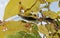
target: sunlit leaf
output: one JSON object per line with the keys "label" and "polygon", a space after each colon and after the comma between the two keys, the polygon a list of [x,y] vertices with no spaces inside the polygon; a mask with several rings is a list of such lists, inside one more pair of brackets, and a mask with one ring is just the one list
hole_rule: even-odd
{"label": "sunlit leaf", "polygon": [[49,33],[45,26],[43,25],[41,25],[38,27],[40,32],[44,34],[48,35]]}
{"label": "sunlit leaf", "polygon": [[55,33],[56,32],[54,24],[51,24],[51,29],[49,30],[53,33]]}
{"label": "sunlit leaf", "polygon": [[5,32],[3,32],[3,26],[0,26],[0,38],[4,38],[5,34]]}
{"label": "sunlit leaf", "polygon": [[41,4],[43,4],[47,2],[44,0],[39,0]]}
{"label": "sunlit leaf", "polygon": [[46,27],[48,30],[49,31],[53,33],[57,32],[56,31],[54,25],[55,24],[50,24],[46,25]]}
{"label": "sunlit leaf", "polygon": [[46,2],[54,2],[59,0],[46,0]]}
{"label": "sunlit leaf", "polygon": [[28,0],[21,0],[21,4],[24,9],[30,8],[36,1],[37,0],[29,0],[29,3]]}
{"label": "sunlit leaf", "polygon": [[21,23],[17,21],[18,22],[12,21],[5,23],[7,25],[7,29],[8,29],[6,32],[6,34],[10,34],[16,32],[20,30],[22,31],[22,30],[26,31],[26,29],[24,25],[26,24],[22,22]]}
{"label": "sunlit leaf", "polygon": [[19,15],[26,16],[31,16],[30,13],[31,15],[31,10],[27,11],[22,14]]}
{"label": "sunlit leaf", "polygon": [[8,4],[5,9],[4,18],[4,20],[10,17],[18,14],[20,9],[19,8],[19,4],[20,0],[10,0]]}
{"label": "sunlit leaf", "polygon": [[58,18],[60,18],[60,11],[57,12]]}
{"label": "sunlit leaf", "polygon": [[33,13],[37,14],[39,10],[40,2],[38,0],[35,5],[31,8],[31,11],[33,11]]}
{"label": "sunlit leaf", "polygon": [[[32,1],[30,0],[31,2],[28,2],[28,0],[25,1],[21,0],[22,6],[24,10],[24,7],[29,10],[26,10],[26,12],[23,13],[23,16],[29,16],[34,18],[36,18],[36,16],[34,17],[34,15],[31,14],[37,14],[39,10],[40,2],[39,1],[33,0]],[[23,3],[24,3],[24,6],[23,6]],[[35,3],[34,5],[33,3]],[[29,5],[27,6],[27,5]],[[23,1],[23,2],[22,2]],[[34,1],[34,2],[33,1]],[[28,3],[27,2],[28,2]],[[32,2],[33,2],[33,3]],[[36,2],[36,3],[35,3]],[[26,3],[26,4],[25,3]],[[31,5],[30,4],[31,4]],[[30,5],[30,6],[29,6]],[[26,7],[27,7],[27,8]],[[21,15],[21,14],[20,15]]]}
{"label": "sunlit leaf", "polygon": [[58,18],[57,17],[57,13],[56,13],[52,11],[47,11],[43,12],[44,15],[50,17],[52,19]]}
{"label": "sunlit leaf", "polygon": [[20,21],[15,22],[17,21],[7,21],[9,22],[5,22],[4,25],[5,26],[0,26],[0,35],[1,37],[0,38],[2,38],[6,35],[9,35],[15,33],[19,31],[27,31],[26,27],[23,25],[27,24]]}

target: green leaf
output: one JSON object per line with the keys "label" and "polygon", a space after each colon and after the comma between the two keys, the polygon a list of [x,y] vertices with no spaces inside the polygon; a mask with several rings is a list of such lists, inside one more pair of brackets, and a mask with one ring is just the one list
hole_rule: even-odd
{"label": "green leaf", "polygon": [[41,37],[38,32],[39,31],[33,30],[31,34],[33,36],[36,38],[41,38]]}
{"label": "green leaf", "polygon": [[4,38],[17,38],[13,35],[9,35]]}
{"label": "green leaf", "polygon": [[22,31],[18,32],[15,34],[20,36],[20,38],[23,38],[25,36],[26,32],[25,31]]}
{"label": "green leaf", "polygon": [[37,31],[38,31],[38,28],[36,24],[33,24],[32,28]]}
{"label": "green leaf", "polygon": [[57,18],[57,21],[56,21],[58,25],[59,26],[60,26],[60,22]]}
{"label": "green leaf", "polygon": [[4,38],[21,38],[21,36],[19,35],[8,35]]}
{"label": "green leaf", "polygon": [[33,38],[35,37],[30,34],[26,34],[24,38]]}
{"label": "green leaf", "polygon": [[40,32],[46,35],[49,35],[48,29],[43,25],[41,25],[37,28],[39,28],[39,32]]}
{"label": "green leaf", "polygon": [[7,35],[6,34],[6,38],[23,38],[24,37],[26,32],[24,31],[19,31],[21,32],[17,32],[13,34]]}

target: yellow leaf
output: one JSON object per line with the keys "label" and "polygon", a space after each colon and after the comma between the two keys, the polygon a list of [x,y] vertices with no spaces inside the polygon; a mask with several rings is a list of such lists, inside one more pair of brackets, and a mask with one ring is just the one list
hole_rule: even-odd
{"label": "yellow leaf", "polygon": [[51,38],[59,38],[58,34],[56,34]]}
{"label": "yellow leaf", "polygon": [[46,36],[46,38],[52,38],[54,36],[51,35],[52,36],[47,35],[49,36]]}
{"label": "yellow leaf", "polygon": [[7,21],[9,22],[5,22],[4,25],[5,26],[0,26],[0,38],[4,38],[5,35],[9,35],[15,33],[19,31],[27,31],[26,27],[23,25],[25,25],[27,24],[20,21],[15,22],[17,21]]}
{"label": "yellow leaf", "polygon": [[58,11],[57,14],[60,14],[60,11]]}
{"label": "yellow leaf", "polygon": [[48,23],[45,27],[49,30],[47,31],[50,31],[51,27],[50,23],[49,25]]}
{"label": "yellow leaf", "polygon": [[49,30],[53,33],[55,33],[56,32],[54,24],[51,24],[51,29]]}
{"label": "yellow leaf", "polygon": [[5,34],[4,32],[0,31],[0,38],[4,38]]}
{"label": "yellow leaf", "polygon": [[3,32],[2,28],[3,30],[3,26],[0,26],[0,38],[4,38],[5,32]]}
{"label": "yellow leaf", "polygon": [[19,4],[20,0],[10,0],[7,6],[6,5],[4,16],[4,20],[10,17],[18,14],[19,12]]}
{"label": "yellow leaf", "polygon": [[40,2],[38,0],[35,5],[31,8],[31,11],[33,11],[33,13],[37,14],[39,10]]}
{"label": "yellow leaf", "polygon": [[60,31],[59,29],[57,33],[60,33]]}
{"label": "yellow leaf", "polygon": [[[34,17],[34,13],[36,15],[38,13],[39,9],[40,3],[38,0],[35,5],[29,10],[28,10],[21,15],[26,16],[27,16],[35,18],[36,18],[36,16]],[[33,15],[28,16],[30,15],[28,14],[32,14],[33,12]]]}
{"label": "yellow leaf", "polygon": [[46,0],[46,2],[54,2],[59,0]]}
{"label": "yellow leaf", "polygon": [[8,30],[6,31],[8,34],[12,34],[8,32],[10,32],[14,33],[15,32],[20,31],[24,30],[22,31],[26,30],[25,26],[23,25],[27,24],[22,22],[20,24],[20,20],[19,22],[17,21],[18,22],[12,21],[8,21],[10,22],[6,22],[5,25],[7,26]]}
{"label": "yellow leaf", "polygon": [[58,11],[57,14],[60,19],[60,11]]}
{"label": "yellow leaf", "polygon": [[43,4],[47,2],[44,0],[39,0],[40,2],[40,4]]}
{"label": "yellow leaf", "polygon": [[43,16],[47,16],[51,18],[52,19],[56,19],[58,17],[57,13],[56,13],[52,11],[46,11],[42,13],[45,15]]}
{"label": "yellow leaf", "polygon": [[21,13],[20,15],[29,17],[29,14],[31,14],[31,10],[30,10],[26,12],[25,11],[22,15]]}
{"label": "yellow leaf", "polygon": [[52,24],[47,24],[46,27],[48,30],[49,31],[53,33],[57,32],[56,31],[54,25],[55,24],[50,23]]}
{"label": "yellow leaf", "polygon": [[21,0],[21,4],[25,10],[26,9],[27,9],[31,7],[36,1],[37,0]]}
{"label": "yellow leaf", "polygon": [[49,33],[45,26],[43,25],[41,25],[38,27],[40,32],[44,34],[48,35]]}
{"label": "yellow leaf", "polygon": [[48,11],[44,11],[43,14],[44,16],[48,16]]}

